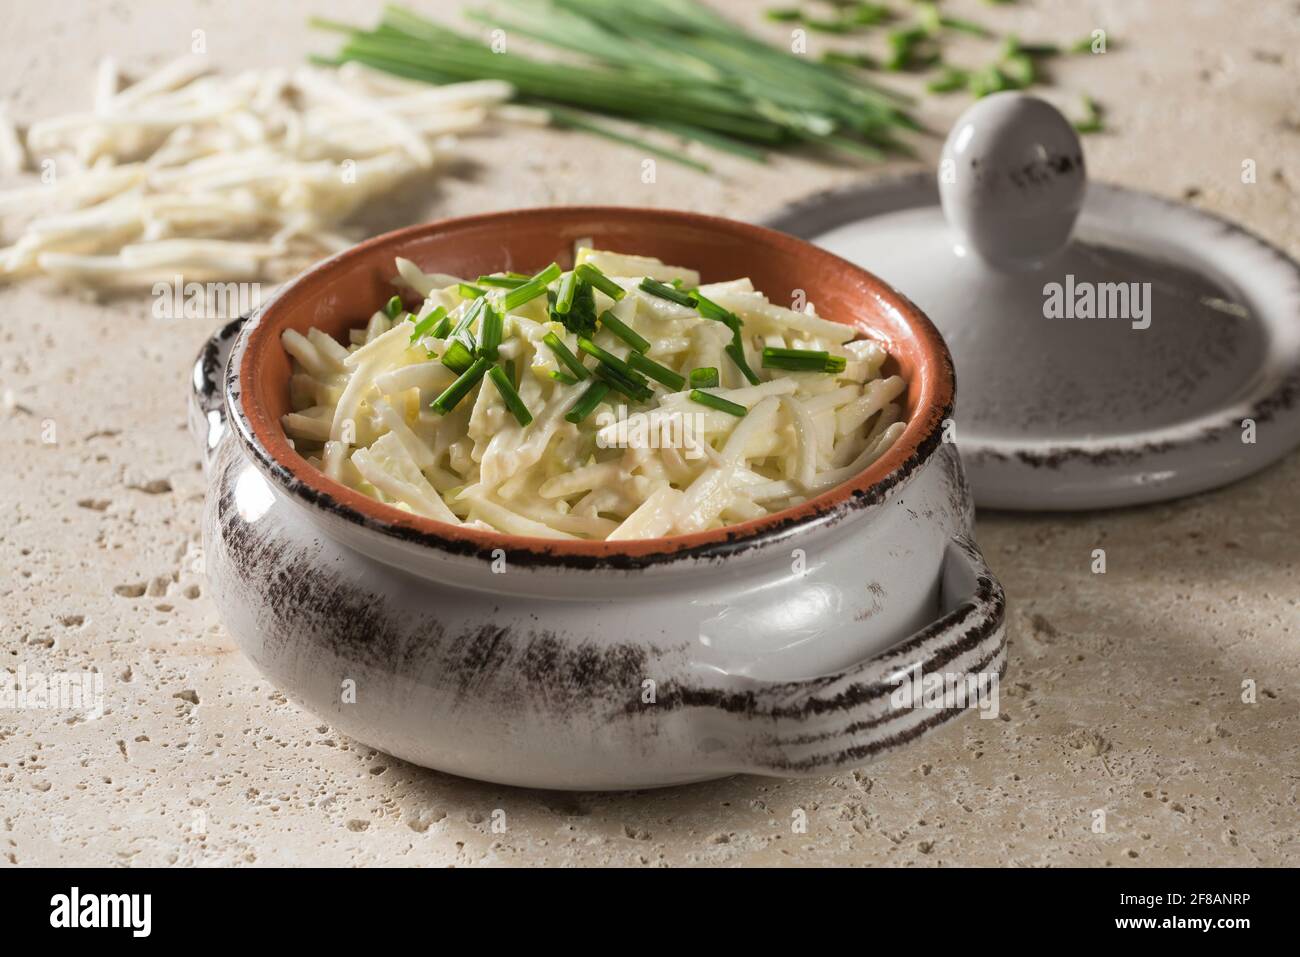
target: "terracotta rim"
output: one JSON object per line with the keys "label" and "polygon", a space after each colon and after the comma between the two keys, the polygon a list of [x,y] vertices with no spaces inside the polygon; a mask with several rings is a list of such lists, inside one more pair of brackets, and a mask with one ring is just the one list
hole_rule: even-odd
{"label": "terracotta rim", "polygon": [[[440,220],[397,230],[369,239],[307,270],[249,318],[226,373],[226,401],[238,438],[263,469],[285,492],[370,530],[456,553],[488,557],[496,548],[546,564],[634,567],[671,559],[728,554],[844,517],[849,511],[874,504],[912,475],[939,445],[944,421],[952,416],[955,382],[950,354],[937,329],[913,303],[870,272],[793,236],[755,225],[691,212],[615,206],[569,206],[530,208]],[[513,226],[538,217],[635,222],[647,228],[670,225],[690,227],[769,248],[792,259],[808,261],[813,278],[809,298],[817,302],[815,277],[831,271],[851,278],[874,300],[849,318],[823,316],[874,331],[881,318],[870,311],[891,308],[915,343],[920,392],[905,430],[886,454],[854,478],[804,503],[764,517],[710,531],[644,540],[615,542],[553,539],[486,532],[455,526],[393,508],[330,479],[291,448],[278,420],[269,411],[265,392],[272,384],[257,381],[253,373],[267,349],[282,349],[274,330],[276,312],[304,299],[317,298],[333,273],[383,247],[397,248],[417,237],[495,226],[506,236]],[[420,266],[433,270],[437,264],[425,262]],[[751,276],[760,288],[762,277]]]}

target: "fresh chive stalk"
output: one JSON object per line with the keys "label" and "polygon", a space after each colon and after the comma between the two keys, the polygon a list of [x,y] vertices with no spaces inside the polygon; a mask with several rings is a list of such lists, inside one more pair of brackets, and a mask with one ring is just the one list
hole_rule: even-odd
{"label": "fresh chive stalk", "polygon": [[601,348],[585,337],[579,337],[577,341],[580,350],[596,359],[603,365],[611,368],[624,378],[641,385],[645,385],[645,379],[624,360]]}
{"label": "fresh chive stalk", "polygon": [[450,314],[443,307],[438,307],[438,311],[443,313],[431,333],[434,338],[446,339],[450,333],[453,326]]}
{"label": "fresh chive stalk", "polygon": [[573,385],[577,384],[579,380],[573,376],[559,370],[551,370],[548,375],[553,379],[567,385]]}
{"label": "fresh chive stalk", "polygon": [[462,373],[472,366],[474,362],[473,353],[465,343],[459,340],[454,340],[448,344],[441,360],[443,365],[455,372]]}
{"label": "fresh chive stalk", "polygon": [[542,341],[554,352],[557,358],[571,373],[578,380],[587,379],[589,373],[581,361],[554,332],[547,332]]}
{"label": "fresh chive stalk", "polygon": [[443,306],[438,306],[416,324],[410,336],[410,342],[415,343],[437,328],[447,317],[447,311]]}
{"label": "fresh chive stalk", "polygon": [[487,374],[497,389],[505,404],[516,420],[522,426],[527,426],[533,421],[533,417],[527,408],[506,371],[501,366],[497,365],[491,367]]}
{"label": "fresh chive stalk", "polygon": [[479,351],[481,355],[493,360],[497,359],[503,332],[504,316],[489,303],[485,307],[480,327],[479,344]]}
{"label": "fresh chive stalk", "polygon": [[719,370],[715,367],[698,367],[689,372],[689,383],[692,389],[700,389],[716,387],[720,384]]}
{"label": "fresh chive stalk", "polygon": [[786,371],[805,371],[835,373],[842,372],[846,367],[846,358],[833,355],[823,350],[809,350],[768,347],[762,350],[762,367],[767,368],[780,369]]}
{"label": "fresh chive stalk", "polygon": [[710,408],[738,417],[744,417],[748,411],[745,406],[732,402],[720,396],[697,389],[693,389],[689,395],[690,400]]}
{"label": "fresh chive stalk", "polygon": [[605,398],[611,389],[605,382],[598,381],[591,384],[572,408],[565,416],[566,421],[573,423],[579,423],[586,419]]}
{"label": "fresh chive stalk", "polygon": [[467,299],[472,298],[476,299],[481,297],[485,294],[485,290],[471,283],[462,282],[458,284],[458,293],[462,299]]}
{"label": "fresh chive stalk", "polygon": [[585,263],[576,267],[575,273],[579,279],[608,296],[615,301],[620,301],[626,295],[626,291],[597,268],[589,263]]}
{"label": "fresh chive stalk", "polygon": [[402,300],[399,295],[393,295],[387,302],[384,307],[385,314],[391,319],[396,319],[404,310],[404,306]]}
{"label": "fresh chive stalk", "polygon": [[612,310],[606,310],[600,317],[600,326],[604,328],[629,345],[633,349],[643,353],[651,349],[651,344],[648,340],[641,336],[615,316]]}
{"label": "fresh chive stalk", "polygon": [[691,305],[705,318],[724,323],[734,332],[738,332],[741,327],[741,321],[737,315],[714,302],[703,295],[697,290],[690,293]]}
{"label": "fresh chive stalk", "polygon": [[471,333],[474,323],[479,317],[487,305],[487,299],[480,297],[473,301],[469,307],[463,312],[461,317],[455,324],[450,333],[450,338],[468,340],[472,339]]}
{"label": "fresh chive stalk", "polygon": [[729,356],[745,378],[752,385],[759,385],[760,379],[749,364],[746,357],[738,331],[733,337],[733,341],[724,348],[724,352]]}
{"label": "fresh chive stalk", "polygon": [[594,369],[594,375],[614,390],[633,400],[641,402],[649,402],[653,397],[653,393],[648,386],[644,384],[645,380],[634,372],[641,380],[640,382],[627,377],[611,366],[600,364]]}
{"label": "fresh chive stalk", "polygon": [[514,289],[528,281],[529,277],[512,275],[480,275],[476,280],[476,284],[483,287]]}
{"label": "fresh chive stalk", "polygon": [[553,263],[519,286],[507,293],[504,299],[505,312],[509,312],[522,306],[536,297],[545,293],[548,285],[561,276],[560,268],[557,263]]}
{"label": "fresh chive stalk", "polygon": [[689,294],[682,292],[673,286],[645,276],[641,281],[638,288],[653,295],[687,307],[695,307],[695,303]]}
{"label": "fresh chive stalk", "polygon": [[666,386],[674,391],[680,391],[685,384],[685,378],[676,372],[650,359],[640,352],[632,350],[627,357],[627,364],[633,369]]}
{"label": "fresh chive stalk", "polygon": [[431,409],[439,414],[446,415],[479,383],[491,365],[491,361],[483,356],[476,360],[441,394],[431,404]]}
{"label": "fresh chive stalk", "polygon": [[561,315],[567,315],[571,310],[575,293],[576,293],[578,280],[575,272],[571,271],[562,276],[560,282],[554,307],[555,312]]}

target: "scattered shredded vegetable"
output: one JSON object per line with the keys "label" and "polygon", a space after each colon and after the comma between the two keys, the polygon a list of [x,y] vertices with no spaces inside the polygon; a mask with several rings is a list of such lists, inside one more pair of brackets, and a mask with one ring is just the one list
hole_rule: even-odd
{"label": "scattered shredded vegetable", "polygon": [[352,245],[338,227],[358,208],[411,175],[433,168],[458,135],[479,129],[493,116],[519,121],[524,108],[501,105],[515,93],[509,84],[497,81],[457,83],[434,88],[351,64],[335,72],[312,68],[255,70],[231,76],[212,76],[202,55],[176,61],[124,88],[113,61],[101,64],[90,110],[37,121],[26,130],[25,142],[7,116],[0,113],[0,169],[11,173],[29,165],[41,175],[38,183],[1,192],[0,280],[43,274],[97,286],[141,286],[180,275],[187,281],[286,278],[322,256]]}

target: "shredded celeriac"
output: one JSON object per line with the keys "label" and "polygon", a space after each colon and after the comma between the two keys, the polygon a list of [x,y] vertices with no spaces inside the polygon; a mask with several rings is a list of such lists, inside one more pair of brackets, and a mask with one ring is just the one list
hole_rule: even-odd
{"label": "shredded celeriac", "polygon": [[[899,376],[883,374],[886,347],[850,327],[772,303],[745,278],[700,286],[697,272],[650,259],[581,247],[576,264],[590,264],[619,289],[590,289],[600,327],[584,332],[554,310],[567,273],[526,303],[507,309],[508,288],[471,287],[480,280],[425,273],[410,261],[398,260],[398,282],[423,300],[414,313],[379,309],[342,344],[317,330],[283,332],[282,343],[292,359],[291,408],[281,424],[297,451],[331,478],[391,506],[433,519],[516,535],[595,540],[642,539],[709,530],[770,514],[813,497],[853,477],[885,453],[902,432],[906,385]],[[639,401],[610,390],[584,418],[572,421],[605,360],[591,358],[600,351],[628,364],[637,348],[628,342],[640,341],[643,350],[680,388],[640,378],[649,391]],[[726,322],[642,288],[645,277],[668,285],[680,300],[689,291],[730,312],[756,385],[728,350],[733,330]],[[481,375],[449,408],[445,396],[472,374],[443,364],[457,341],[468,342],[482,364],[494,363],[512,391]],[[823,370],[797,372],[768,365],[767,348],[835,357]],[[579,381],[545,337],[554,334],[590,375]],[[486,314],[494,309],[502,322],[499,348],[484,346]],[[692,393],[691,371],[717,372],[718,384]],[[450,331],[466,316],[472,319],[460,339]],[[506,392],[514,391],[524,416],[511,406]]]}
{"label": "shredded celeriac", "polygon": [[184,281],[286,279],[310,263],[353,243],[339,228],[352,213],[415,174],[432,170],[459,135],[477,130],[494,116],[512,122],[536,122],[536,118],[502,104],[514,94],[508,83],[486,80],[429,87],[350,63],[334,71],[314,68],[252,70],[228,76],[210,75],[206,56],[193,55],[175,61],[123,89],[113,60],[100,63],[91,110],[32,122],[23,139],[8,116],[0,110],[0,172],[12,173],[31,165],[41,182],[0,192],[0,280],[45,274],[93,286],[135,287],[182,277]]}

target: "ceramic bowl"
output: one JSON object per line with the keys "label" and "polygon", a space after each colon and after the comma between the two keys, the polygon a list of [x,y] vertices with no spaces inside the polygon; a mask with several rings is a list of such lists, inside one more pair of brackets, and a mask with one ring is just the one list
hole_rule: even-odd
{"label": "ceramic bowl", "polygon": [[[191,420],[210,473],[203,537],[210,592],[243,652],[285,693],[344,733],[400,758],[456,774],[508,784],[575,789],[651,787],[734,774],[817,775],[868,762],[993,699],[1005,662],[1004,597],[971,538],[972,504],[955,450],[943,440],[955,393],[950,356],[934,327],[913,305],[869,273],[807,243],[764,228],[683,212],[607,207],[569,207],[496,213],[417,226],[375,238],[312,268],[249,317],[216,333],[196,364]],[[705,282],[747,276],[776,302],[805,289],[821,315],[885,340],[893,368],[908,380],[907,427],[891,450],[855,479],[797,507],[722,530],[637,542],[577,542],[517,537],[455,527],[402,512],[334,483],[295,452],[278,424],[288,405],[289,359],[279,344],[282,331],[316,326],[341,338],[393,293],[394,257],[403,255],[427,270],[467,276],[568,262],[577,239],[698,268]],[[984,695],[914,696],[920,675],[960,675],[984,682]]]}

